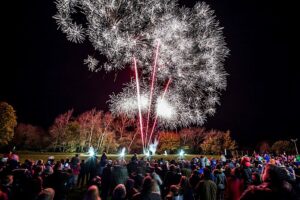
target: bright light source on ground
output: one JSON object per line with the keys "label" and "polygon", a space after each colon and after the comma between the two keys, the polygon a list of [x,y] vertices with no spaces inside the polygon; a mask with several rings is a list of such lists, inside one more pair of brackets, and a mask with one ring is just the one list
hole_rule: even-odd
{"label": "bright light source on ground", "polygon": [[147,149],[144,153],[145,156],[148,157],[150,156],[150,151],[148,150]]}
{"label": "bright light source on ground", "polygon": [[158,144],[158,140],[156,138],[153,143],[149,145],[149,151],[153,154],[151,155],[155,155],[157,148]]}
{"label": "bright light source on ground", "polygon": [[185,153],[183,150],[180,150],[179,155],[181,157],[183,157]]}
{"label": "bright light source on ground", "polygon": [[91,157],[95,155],[94,148],[92,147],[90,147],[88,151],[89,156]]}
{"label": "bright light source on ground", "polygon": [[126,151],[125,147],[123,147],[120,154],[120,157],[123,158],[125,157],[125,149]]}

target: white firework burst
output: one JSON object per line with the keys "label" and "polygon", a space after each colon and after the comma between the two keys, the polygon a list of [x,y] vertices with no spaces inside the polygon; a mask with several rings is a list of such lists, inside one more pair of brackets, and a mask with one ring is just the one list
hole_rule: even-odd
{"label": "white firework burst", "polygon": [[87,59],[84,60],[84,65],[85,63],[88,67],[88,69],[92,72],[94,72],[98,69],[96,68],[99,62],[98,60],[93,57],[89,55],[88,55]]}
{"label": "white firework burst", "polygon": [[[159,44],[159,50],[153,95],[151,106],[151,119],[158,118],[158,126],[166,128],[172,128],[188,126],[192,124],[201,125],[206,121],[206,117],[214,114],[219,103],[220,92],[226,88],[226,73],[223,66],[224,61],[229,52],[222,34],[222,29],[215,17],[214,13],[206,3],[198,1],[193,8],[185,8],[178,6],[177,0],[108,0],[104,1],[86,0],[56,0],[57,13],[54,17],[57,22],[58,26],[70,41],[79,43],[87,38],[95,49],[107,58],[107,62],[103,63],[102,69],[108,72],[122,69],[126,66],[132,65],[132,58],[136,58],[140,73],[141,93],[141,111],[144,116],[148,113],[150,90],[148,83],[152,80],[153,64],[153,57],[157,44]],[[124,113],[130,116],[136,116],[138,112],[136,86],[133,82],[124,86],[123,90],[120,94],[111,95],[109,102],[111,111],[115,114]],[[101,67],[95,59],[88,57],[85,61],[91,71],[98,71]],[[76,23],[76,14],[79,10],[86,18],[87,23],[83,24]],[[159,100],[164,90],[165,84],[168,79],[173,79],[163,99],[164,105]]]}

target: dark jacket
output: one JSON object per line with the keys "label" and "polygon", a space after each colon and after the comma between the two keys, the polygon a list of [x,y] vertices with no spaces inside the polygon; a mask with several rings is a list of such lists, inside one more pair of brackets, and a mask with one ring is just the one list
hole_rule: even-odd
{"label": "dark jacket", "polygon": [[247,188],[252,182],[252,170],[248,167],[243,167],[242,172],[242,177],[244,181],[244,189],[248,189]]}

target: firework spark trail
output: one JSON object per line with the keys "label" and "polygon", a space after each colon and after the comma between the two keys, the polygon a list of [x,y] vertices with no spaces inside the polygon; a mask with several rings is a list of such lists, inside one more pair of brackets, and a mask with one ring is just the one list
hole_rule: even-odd
{"label": "firework spark trail", "polygon": [[137,59],[133,58],[134,62],[134,67],[136,79],[136,83],[137,95],[138,108],[139,112],[139,119],[140,127],[141,137],[143,148],[144,150],[144,141],[143,128],[142,115],[141,110],[140,93],[139,79],[138,75],[138,71],[137,67],[136,60]]}
{"label": "firework spark trail", "polygon": [[147,144],[147,138],[149,126],[150,115],[151,111],[151,106],[153,94],[155,79],[156,70],[158,54],[159,47],[159,43],[158,41],[155,55],[155,58],[153,68],[152,78],[150,91],[149,104],[148,111],[147,122],[145,136],[145,141]]}
{"label": "firework spark trail", "polygon": [[[157,122],[158,115],[156,114],[153,124],[151,132],[149,138],[148,142],[148,146],[150,145],[151,139]],[[161,99],[164,99],[164,97],[169,87],[170,81],[171,83],[171,78],[169,78],[167,84],[165,88],[162,96]]]}

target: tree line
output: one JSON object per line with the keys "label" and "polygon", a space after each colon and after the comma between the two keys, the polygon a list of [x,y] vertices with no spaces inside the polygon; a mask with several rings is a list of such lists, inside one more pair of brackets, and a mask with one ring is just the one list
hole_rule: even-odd
{"label": "tree line", "polygon": [[[0,147],[7,145],[13,146],[19,150],[53,151],[64,152],[86,152],[91,146],[99,152],[105,151],[109,153],[116,153],[121,148],[125,147],[128,152],[132,153],[136,152],[138,153],[142,151],[142,146],[138,120],[133,119],[121,114],[114,116],[109,112],[93,109],[75,116],[72,109],[57,116],[54,120],[52,125],[46,130],[40,127],[29,124],[17,123],[16,113],[12,106],[4,102],[0,102]],[[232,139],[230,131],[208,130],[202,127],[193,127],[177,130],[157,130],[154,137],[159,140],[158,148],[157,152],[162,153],[166,151],[170,153],[174,153],[179,149],[184,149],[190,153],[220,154],[226,151],[234,151],[238,148],[236,141]],[[263,142],[259,151],[292,151],[292,146],[289,141],[277,141],[270,147]]]}

